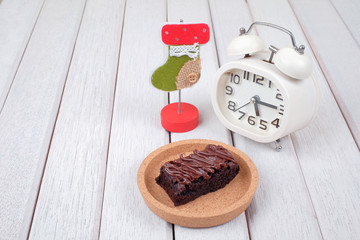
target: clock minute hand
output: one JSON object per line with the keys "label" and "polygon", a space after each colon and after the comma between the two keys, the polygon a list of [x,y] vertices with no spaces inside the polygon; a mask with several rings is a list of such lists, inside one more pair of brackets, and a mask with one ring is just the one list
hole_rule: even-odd
{"label": "clock minute hand", "polygon": [[257,103],[264,106],[271,107],[269,108],[277,109],[278,107],[274,105],[268,103],[258,100],[257,99]]}
{"label": "clock minute hand", "polygon": [[233,111],[236,112],[247,105],[251,103],[249,102],[245,104],[238,108]]}

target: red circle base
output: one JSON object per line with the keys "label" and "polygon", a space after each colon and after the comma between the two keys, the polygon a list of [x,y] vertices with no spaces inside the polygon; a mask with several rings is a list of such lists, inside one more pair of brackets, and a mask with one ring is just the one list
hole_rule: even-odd
{"label": "red circle base", "polygon": [[167,131],[172,132],[187,132],[193,130],[198,125],[199,119],[199,113],[197,108],[191,104],[182,102],[181,105],[181,113],[178,112],[178,102],[169,104],[161,110],[161,124]]}

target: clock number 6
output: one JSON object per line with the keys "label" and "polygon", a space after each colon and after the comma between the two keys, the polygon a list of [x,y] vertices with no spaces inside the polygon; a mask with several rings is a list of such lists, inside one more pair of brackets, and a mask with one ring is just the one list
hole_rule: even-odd
{"label": "clock number 6", "polygon": [[248,119],[248,123],[251,125],[255,125],[255,117],[253,116],[249,116]]}

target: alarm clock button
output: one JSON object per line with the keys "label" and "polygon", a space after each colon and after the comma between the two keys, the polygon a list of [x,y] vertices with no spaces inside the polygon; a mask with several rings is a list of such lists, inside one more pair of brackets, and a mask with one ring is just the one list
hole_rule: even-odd
{"label": "alarm clock button", "polygon": [[264,42],[259,36],[255,35],[249,35],[243,34],[233,39],[230,43],[227,49],[227,52],[229,56],[234,56],[246,54],[250,54],[261,51],[265,49],[265,45]]}
{"label": "alarm clock button", "polygon": [[311,75],[312,71],[312,62],[309,56],[305,54],[301,54],[294,49],[292,48],[285,48],[278,50],[274,57],[274,63],[277,68],[283,73],[293,78],[298,79],[305,79],[309,77]]}

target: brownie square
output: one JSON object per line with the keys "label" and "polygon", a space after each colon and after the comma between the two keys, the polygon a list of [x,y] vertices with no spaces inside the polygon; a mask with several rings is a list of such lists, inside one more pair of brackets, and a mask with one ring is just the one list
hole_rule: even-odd
{"label": "brownie square", "polygon": [[173,161],[166,162],[160,169],[160,175],[155,180],[167,193],[170,198],[174,203],[175,206],[183,205],[197,198],[210,192],[213,192],[224,187],[238,174],[240,168],[229,151],[220,145],[209,145],[202,151],[194,150],[193,153],[186,157],[181,154],[179,158]]}

